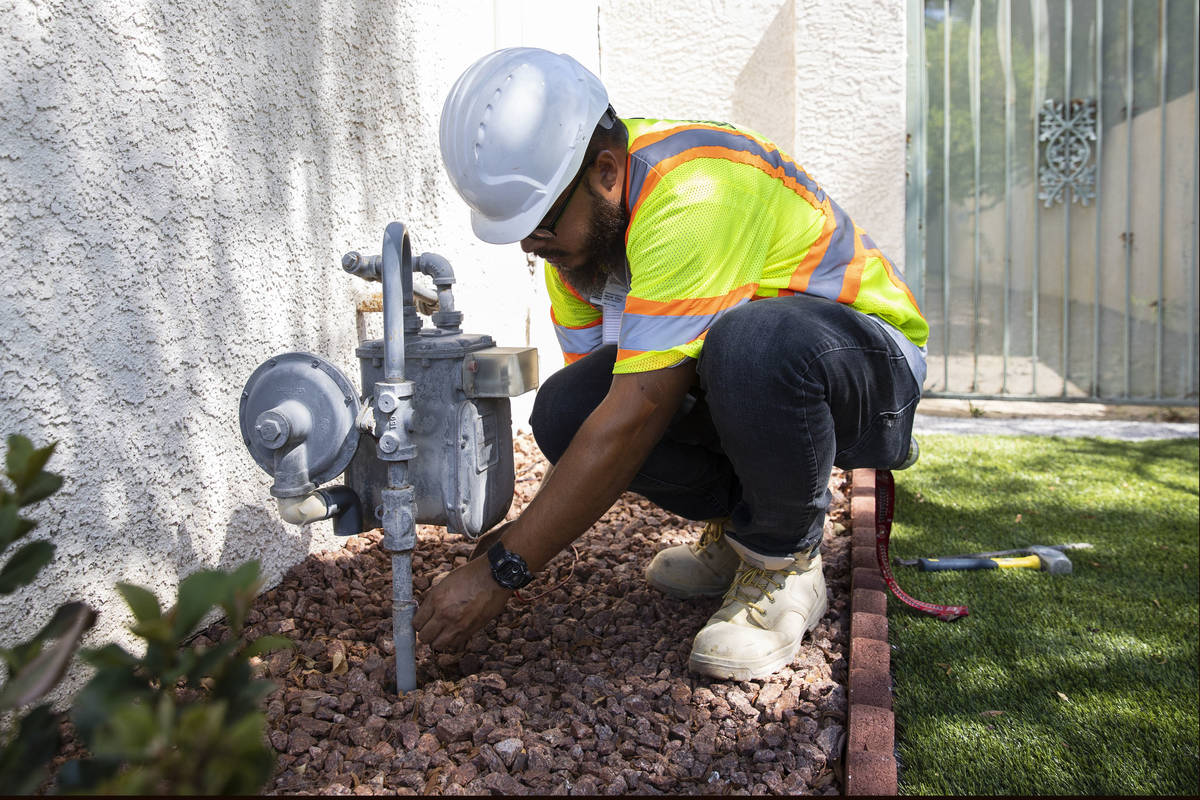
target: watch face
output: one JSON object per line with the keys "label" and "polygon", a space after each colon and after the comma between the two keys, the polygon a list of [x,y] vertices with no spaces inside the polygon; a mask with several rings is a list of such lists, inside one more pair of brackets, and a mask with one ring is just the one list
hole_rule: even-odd
{"label": "watch face", "polygon": [[498,576],[502,582],[507,585],[518,586],[523,582],[524,572],[516,561],[506,559],[503,563],[498,566]]}
{"label": "watch face", "polygon": [[501,543],[497,542],[488,550],[488,557],[494,579],[503,587],[509,589],[519,589],[531,581],[533,576],[529,572],[524,560],[517,554],[506,551]]}

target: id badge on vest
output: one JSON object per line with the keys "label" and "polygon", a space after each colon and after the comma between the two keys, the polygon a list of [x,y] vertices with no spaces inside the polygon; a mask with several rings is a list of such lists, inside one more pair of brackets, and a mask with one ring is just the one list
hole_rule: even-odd
{"label": "id badge on vest", "polygon": [[621,321],[629,288],[624,284],[610,276],[601,294],[592,296],[590,300],[593,304],[602,307],[602,345],[618,344]]}

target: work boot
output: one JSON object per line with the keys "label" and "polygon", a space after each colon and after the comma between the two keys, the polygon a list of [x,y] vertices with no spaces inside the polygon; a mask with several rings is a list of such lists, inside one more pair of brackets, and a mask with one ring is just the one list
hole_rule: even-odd
{"label": "work boot", "polygon": [[707,522],[698,542],[673,546],[658,552],[645,570],[646,580],[654,587],[671,596],[682,599],[705,596],[720,596],[727,590],[741,561],[724,536],[724,527],[729,519],[721,518]]}
{"label": "work boot", "polygon": [[804,635],[818,624],[827,609],[826,589],[820,556],[765,557],[747,550],[736,542],[729,542],[741,557],[741,562],[721,608],[711,617],[695,638],[689,662],[692,671],[722,679],[747,680],[765,678],[790,663],[798,652]]}
{"label": "work boot", "polygon": [[904,470],[913,466],[918,460],[920,451],[917,441],[914,437],[910,437],[910,445],[906,457],[899,465],[892,467],[894,471]]}

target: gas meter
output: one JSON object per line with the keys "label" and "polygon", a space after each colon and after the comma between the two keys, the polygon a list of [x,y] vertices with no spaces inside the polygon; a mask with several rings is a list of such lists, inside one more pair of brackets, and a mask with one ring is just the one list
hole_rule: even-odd
{"label": "gas meter", "polygon": [[[252,373],[241,395],[239,421],[244,442],[256,462],[275,479],[269,492],[277,498],[282,518],[297,525],[332,518],[335,534],[351,535],[382,526],[384,548],[391,552],[393,576],[393,626],[399,691],[415,689],[411,559],[417,523],[435,525],[475,538],[502,520],[511,505],[515,484],[509,398],[537,388],[537,349],[530,347],[498,347],[489,335],[462,333],[462,313],[454,309],[452,268],[446,259],[430,252],[413,259],[406,227],[395,221],[385,229],[382,256],[364,257],[354,251],[343,256],[343,269],[363,279],[382,282],[384,338],[359,342],[361,394],[338,368],[316,355],[294,351],[270,358]],[[430,327],[424,324],[414,300],[413,270],[429,275],[436,289]],[[344,473],[344,485],[319,488]]]}

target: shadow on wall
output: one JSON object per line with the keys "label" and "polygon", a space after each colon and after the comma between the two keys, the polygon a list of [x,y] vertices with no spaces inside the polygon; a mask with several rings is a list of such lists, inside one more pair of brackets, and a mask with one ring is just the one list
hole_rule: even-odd
{"label": "shadow on wall", "polygon": [[734,117],[730,122],[756,130],[774,141],[783,150],[796,158],[796,117],[795,0],[787,0],[782,5],[735,81],[732,109]]}
{"label": "shadow on wall", "polygon": [[[53,594],[97,597],[95,585],[123,579],[164,587],[217,558],[223,567],[261,556],[268,575],[303,557],[314,534],[281,525],[269,512],[268,479],[245,453],[237,427],[238,392],[255,365],[278,350],[309,349],[327,355],[353,374],[354,320],[347,279],[337,264],[344,243],[369,233],[370,247],[407,197],[420,197],[437,179],[438,161],[409,153],[416,129],[414,65],[419,54],[401,32],[414,30],[402,10],[371,2],[234,2],[182,11],[169,2],[119,9],[79,3],[76,12],[35,19],[25,47],[31,69],[0,74],[0,101],[17,116],[3,126],[14,158],[3,232],[22,261],[56,266],[14,279],[14,310],[0,312],[8,370],[21,375],[0,397],[11,430],[61,442],[56,466],[68,479],[58,503],[60,556]],[[246,504],[247,493],[263,495],[262,508]]]}

